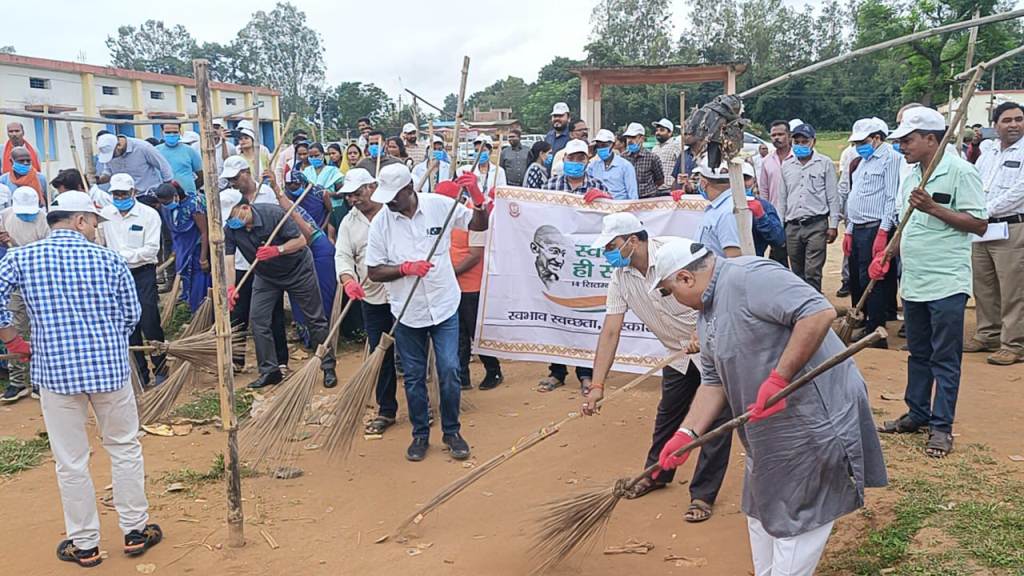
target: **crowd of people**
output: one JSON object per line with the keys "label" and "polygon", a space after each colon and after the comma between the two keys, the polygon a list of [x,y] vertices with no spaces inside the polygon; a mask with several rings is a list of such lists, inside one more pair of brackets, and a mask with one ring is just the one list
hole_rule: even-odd
{"label": "crowd of people", "polygon": [[[510,185],[580,195],[584,203],[664,197],[707,201],[695,238],[653,237],[629,211],[608,215],[595,243],[613,271],[593,365],[575,367],[587,415],[597,415],[627,312],[632,311],[677,359],[663,369],[661,398],[644,466],[658,463],[664,471],[635,485],[627,497],[636,498],[668,486],[683,459],[672,453],[748,407],[755,413],[740,435],[746,451],[744,501],[756,573],[813,573],[835,519],[862,506],[864,488],[886,484],[878,433],[929,431],[926,453],[941,458],[951,451],[963,352],[991,352],[987,362],[1004,367],[1024,360],[1024,105],[1007,102],[992,110],[995,138],[977,142],[974,164],[954,146],[940,150],[947,121],[934,109],[910,103],[898,112],[894,131],[879,117],[857,120],[839,164],[818,150],[815,127],[795,119],[770,124],[771,152],[765,146],[743,164],[742,173],[756,255],[744,255],[727,165],[710,166],[698,142],[664,118],[651,125],[655,143],[648,149],[646,126],[632,121],[618,134],[603,128],[595,134],[562,103],[554,104],[547,136],[527,148],[514,128],[503,142],[479,133],[468,165],[438,135],[424,142],[413,123],[391,137],[361,118],[359,139],[344,144],[315,142],[301,129],[275,154],[258,143],[252,124],[213,121],[219,206],[207,206],[198,135],[168,122],[158,143],[103,131],[97,135],[96,182],[88,187],[79,171],[66,168],[48,183],[19,123],[8,123],[0,187],[0,335],[14,360],[2,402],[39,397],[58,469],[68,537],[57,552],[61,559],[89,567],[101,561],[84,423],[91,404],[114,467],[115,502],[129,555],[143,552],[163,538],[159,526],[149,523],[129,366],[133,362],[146,389],[161,385],[167,374],[163,355],[128,354],[128,346],[166,339],[160,320],[158,264],[173,255],[182,301],[195,312],[211,289],[208,209],[221,210],[232,324],[252,332],[257,372],[250,389],[272,387],[287,378],[289,358],[285,294],[302,343],[313,348],[325,343],[334,306],[352,301],[348,332],[364,331],[371,349],[396,328],[376,385],[377,410],[365,433],[383,435],[398,419],[398,381],[403,381],[412,438],[405,457],[412,462],[427,458],[432,420],[427,383],[432,356],[437,372],[442,442],[456,460],[472,455],[458,418],[461,393],[474,387],[469,371],[493,191]],[[851,306],[870,288],[862,335],[895,320],[901,295],[909,361],[905,415],[875,427],[860,372],[849,360],[773,407],[766,400],[801,374],[844,348],[830,327],[837,314],[821,292],[828,245],[841,240]],[[702,447],[684,520],[700,523],[710,518],[729,462],[730,436]],[[504,382],[500,360],[481,355],[485,375],[476,388],[491,390]],[[548,393],[566,384],[568,366],[552,363],[537,389]],[[338,384],[333,346],[320,359],[326,389]],[[964,314],[969,296],[976,300],[977,332],[964,340]],[[913,209],[894,254],[885,254],[906,209]],[[941,153],[941,160],[926,183],[922,172]]]}

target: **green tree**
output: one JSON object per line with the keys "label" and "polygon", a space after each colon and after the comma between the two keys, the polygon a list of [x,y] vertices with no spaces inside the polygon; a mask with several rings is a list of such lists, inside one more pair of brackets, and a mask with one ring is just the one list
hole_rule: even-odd
{"label": "green tree", "polygon": [[[309,93],[309,105],[318,112],[318,118],[321,111],[324,124],[323,128],[326,139],[338,139],[355,133],[357,118],[368,117],[376,127],[384,126],[390,123],[396,112],[395,104],[382,89],[373,84],[366,84],[359,82],[343,82],[323,92],[318,90]],[[351,134],[347,133],[351,129]]]}
{"label": "green tree", "polygon": [[5,46],[0,46],[0,54],[14,54],[16,53],[15,48],[13,45],[3,45]]}
{"label": "green tree", "polygon": [[457,113],[458,97],[455,93],[450,93],[444,98],[443,107],[445,117],[453,119]]}
{"label": "green tree", "polygon": [[182,25],[168,27],[160,20],[147,20],[137,28],[133,26],[119,26],[116,37],[107,36],[106,45],[111,53],[111,64],[117,67],[158,73],[192,76],[192,65],[191,60],[197,48],[195,41]]}
{"label": "green tree", "polygon": [[513,117],[518,117],[528,97],[530,86],[521,78],[510,76],[505,79],[499,80],[484,89],[469,96],[466,103],[467,116],[475,109],[485,111],[497,108],[512,108]]}
{"label": "green tree", "polygon": [[592,26],[591,41],[600,41],[613,47],[629,64],[661,64],[669,60],[673,52],[672,41],[671,6],[670,0],[601,0],[593,10],[591,17]]}

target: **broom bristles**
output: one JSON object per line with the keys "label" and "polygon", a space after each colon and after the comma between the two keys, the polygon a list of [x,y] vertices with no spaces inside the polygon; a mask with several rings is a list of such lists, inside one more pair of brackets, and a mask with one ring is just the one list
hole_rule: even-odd
{"label": "broom bristles", "polygon": [[577,550],[593,544],[596,538],[606,527],[614,509],[624,494],[626,486],[630,483],[630,479],[621,479],[613,486],[581,493],[571,497],[551,502],[545,506],[540,523],[540,529],[535,541],[535,549],[534,556],[538,563],[532,574],[539,575],[563,561]]}
{"label": "broom bristles", "polygon": [[185,384],[194,378],[194,373],[192,363],[186,361],[181,363],[169,376],[161,386],[144,392],[139,402],[139,419],[142,424],[153,424],[170,412],[174,407],[177,399]]}
{"label": "broom bristles", "polygon": [[[190,362],[196,366],[212,370],[217,370],[217,337],[214,328],[210,328],[201,333],[181,338],[166,344],[165,350],[168,355],[184,362]],[[244,360],[244,350],[245,336],[241,331],[235,330],[231,334],[233,360],[239,363]]]}
{"label": "broom bristles", "polygon": [[388,334],[383,334],[380,342],[368,358],[340,392],[332,413],[331,426],[327,429],[325,443],[331,455],[338,455],[345,457],[350,452],[361,426],[366,407],[370,402],[376,387],[386,352],[393,344],[393,338]]}
{"label": "broom bristles", "polygon": [[197,335],[207,332],[213,325],[214,321],[214,309],[212,301],[212,294],[208,294],[207,296],[196,310],[190,322],[181,332],[180,338],[184,338]]}

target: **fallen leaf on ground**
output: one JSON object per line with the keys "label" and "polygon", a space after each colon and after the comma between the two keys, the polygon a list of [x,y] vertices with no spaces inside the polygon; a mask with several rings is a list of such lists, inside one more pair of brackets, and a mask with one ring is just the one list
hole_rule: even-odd
{"label": "fallen leaf on ground", "polygon": [[1016,455],[1010,455],[1008,456],[1011,461],[1016,462],[1024,462],[1024,456],[1014,454]]}
{"label": "fallen leaf on ground", "polygon": [[165,489],[165,492],[177,492],[185,490],[186,488],[184,484],[180,482],[176,482],[168,485]]}
{"label": "fallen leaf on ground", "polygon": [[669,555],[665,557],[665,561],[674,562],[676,567],[705,567],[708,563],[706,558],[702,557],[690,557],[679,555]]}
{"label": "fallen leaf on ground", "polygon": [[140,427],[148,434],[157,436],[170,437],[174,436],[174,432],[170,425],[160,424],[158,425],[144,425]]}
{"label": "fallen leaf on ground", "polygon": [[639,542],[633,539],[629,539],[623,546],[607,546],[603,553],[606,555],[627,554],[646,554],[655,548],[654,544],[650,542]]}
{"label": "fallen leaf on ground", "polygon": [[157,568],[155,564],[139,564],[135,566],[137,572],[143,574],[151,574],[155,572]]}

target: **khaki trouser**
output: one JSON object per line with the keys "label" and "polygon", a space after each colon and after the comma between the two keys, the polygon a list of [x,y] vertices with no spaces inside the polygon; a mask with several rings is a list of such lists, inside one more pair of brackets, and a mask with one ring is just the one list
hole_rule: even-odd
{"label": "khaki trouser", "polygon": [[999,345],[1018,354],[1024,354],[1024,223],[1012,223],[1008,225],[1009,237],[1005,240],[974,243],[972,256],[974,295],[976,302],[977,331],[973,339],[992,346]]}
{"label": "khaki trouser", "polygon": [[[13,326],[19,334],[26,340],[31,340],[30,325],[24,301],[19,290],[15,290],[10,295],[8,307],[13,316]],[[30,374],[29,363],[11,359],[9,366],[9,383],[12,387],[23,389],[29,386],[30,380]]]}
{"label": "khaki trouser", "polygon": [[145,481],[142,448],[138,438],[139,424],[132,386],[126,382],[119,390],[107,393],[63,395],[41,388],[41,406],[54,460],[63,509],[67,537],[80,549],[90,549],[100,544],[100,524],[96,502],[96,493],[89,470],[90,449],[89,442],[91,436],[86,429],[90,404],[95,415],[103,446],[111,458],[113,493],[113,501],[119,517],[119,526],[124,534],[144,528],[148,520],[148,503],[145,492]]}

